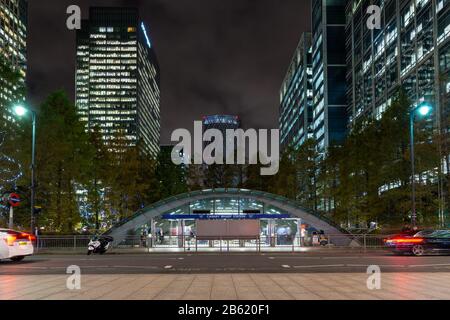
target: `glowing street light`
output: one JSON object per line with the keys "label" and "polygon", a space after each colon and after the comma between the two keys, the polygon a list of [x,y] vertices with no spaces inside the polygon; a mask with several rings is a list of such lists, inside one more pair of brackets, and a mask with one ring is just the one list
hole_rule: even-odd
{"label": "glowing street light", "polygon": [[410,112],[410,129],[411,161],[412,177],[411,175],[412,197],[412,212],[411,219],[412,227],[415,227],[417,223],[416,203],[415,186],[415,165],[414,142],[414,122],[416,113],[417,113],[424,117],[428,115],[432,112],[432,105],[425,101],[418,105],[413,108]]}
{"label": "glowing street light", "polygon": [[419,105],[418,110],[419,114],[423,116],[427,116],[432,110],[432,107],[431,106],[427,104],[422,104],[424,105]]}
{"label": "glowing street light", "polygon": [[12,108],[14,112],[17,116],[21,117],[25,116],[29,112],[31,113],[32,127],[32,150],[31,173],[31,197],[30,201],[31,205],[31,214],[30,219],[31,217],[30,225],[31,233],[34,234],[34,217],[35,195],[35,157],[36,135],[36,112],[22,105],[17,105]]}
{"label": "glowing street light", "polygon": [[18,105],[14,107],[14,112],[17,116],[21,117],[23,116],[27,113],[27,109],[21,105]]}

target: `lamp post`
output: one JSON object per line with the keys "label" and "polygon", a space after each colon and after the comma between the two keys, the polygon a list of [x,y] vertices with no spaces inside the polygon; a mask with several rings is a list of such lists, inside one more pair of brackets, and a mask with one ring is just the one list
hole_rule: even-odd
{"label": "lamp post", "polygon": [[32,128],[32,150],[31,173],[31,197],[30,201],[31,205],[30,216],[30,225],[31,233],[34,234],[34,218],[35,196],[35,156],[36,134],[36,114],[34,110],[28,109],[22,105],[18,105],[14,107],[14,112],[17,116],[21,117],[25,116],[27,112],[31,112]]}
{"label": "lamp post", "polygon": [[431,112],[432,108],[430,104],[426,102],[423,102],[413,108],[410,112],[410,144],[411,164],[412,174],[411,178],[412,192],[412,208],[411,221],[412,227],[415,227],[417,223],[416,202],[415,174],[415,169],[414,138],[414,124],[415,116],[417,112],[422,116],[427,116]]}

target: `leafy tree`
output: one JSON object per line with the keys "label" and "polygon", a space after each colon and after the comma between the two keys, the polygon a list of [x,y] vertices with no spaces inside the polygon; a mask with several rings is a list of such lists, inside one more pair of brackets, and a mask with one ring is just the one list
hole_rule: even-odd
{"label": "leafy tree", "polygon": [[296,175],[297,181],[296,185],[297,191],[296,199],[306,207],[316,211],[318,207],[318,184],[317,186],[319,172],[317,164],[318,155],[316,142],[312,139],[308,139],[298,149],[293,152]]}
{"label": "leafy tree", "polygon": [[41,106],[37,121],[36,161],[37,203],[42,203],[44,214],[39,218],[39,223],[47,226],[47,231],[66,232],[71,232],[78,226],[81,220],[78,208],[76,191],[77,183],[83,182],[84,177],[83,173],[88,170],[90,158],[90,150],[88,142],[88,136],[85,132],[83,123],[79,121],[75,106],[69,101],[65,93],[61,91],[57,91],[49,96]]}
{"label": "leafy tree", "polygon": [[0,86],[4,92],[11,92],[13,96],[0,95],[0,193],[2,189],[14,189],[21,170],[20,162],[18,159],[20,151],[19,147],[23,141],[21,139],[23,136],[23,125],[12,116],[11,110],[16,103],[22,102],[25,95],[25,89],[24,84],[20,81],[21,77],[19,72],[8,62],[2,54],[0,54]]}
{"label": "leafy tree", "polygon": [[107,215],[106,209],[107,210],[105,194],[106,190],[111,183],[111,178],[113,174],[113,167],[112,163],[113,159],[113,154],[108,148],[103,139],[102,135],[98,126],[94,126],[89,133],[90,158],[91,160],[87,169],[85,180],[86,181],[87,199],[87,206],[86,210],[93,215],[86,217],[88,225],[93,225],[95,230],[99,230],[100,228],[101,218]]}
{"label": "leafy tree", "polygon": [[183,165],[175,165],[172,161],[171,156],[172,148],[163,147],[158,155],[157,160],[156,173],[156,177],[159,183],[158,189],[160,190],[158,195],[159,199],[163,199],[171,196],[183,193],[188,191],[187,182],[187,173],[188,169]]}

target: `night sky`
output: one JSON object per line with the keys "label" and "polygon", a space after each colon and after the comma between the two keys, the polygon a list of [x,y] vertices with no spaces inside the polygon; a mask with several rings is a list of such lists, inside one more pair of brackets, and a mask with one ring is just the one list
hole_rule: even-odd
{"label": "night sky", "polygon": [[310,0],[110,0],[29,0],[28,60],[29,64],[28,92],[31,103],[38,104],[51,92],[58,89],[65,89],[74,100],[75,32],[66,28],[66,8],[74,3],[81,7],[83,18],[88,18],[88,6],[137,6],[140,10],[141,17],[149,27],[149,31],[161,68],[161,85],[162,143],[169,143],[171,131],[177,128],[192,128],[193,122],[208,114],[233,114],[241,116],[244,128],[274,128],[278,127],[279,89],[302,32],[310,30]]}

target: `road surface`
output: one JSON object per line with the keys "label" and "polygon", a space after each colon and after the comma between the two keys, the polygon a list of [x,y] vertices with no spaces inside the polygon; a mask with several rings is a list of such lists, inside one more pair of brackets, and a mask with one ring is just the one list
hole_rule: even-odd
{"label": "road surface", "polygon": [[84,255],[37,255],[26,258],[23,262],[0,261],[0,275],[17,275],[66,274],[67,267],[73,265],[79,266],[84,274],[195,274],[246,273],[365,273],[369,265],[378,265],[382,272],[450,272],[450,256],[426,256],[422,257],[406,256],[395,256],[388,252],[356,253],[333,252],[327,253],[304,253],[230,254],[216,253],[212,254],[110,254],[90,256]]}

